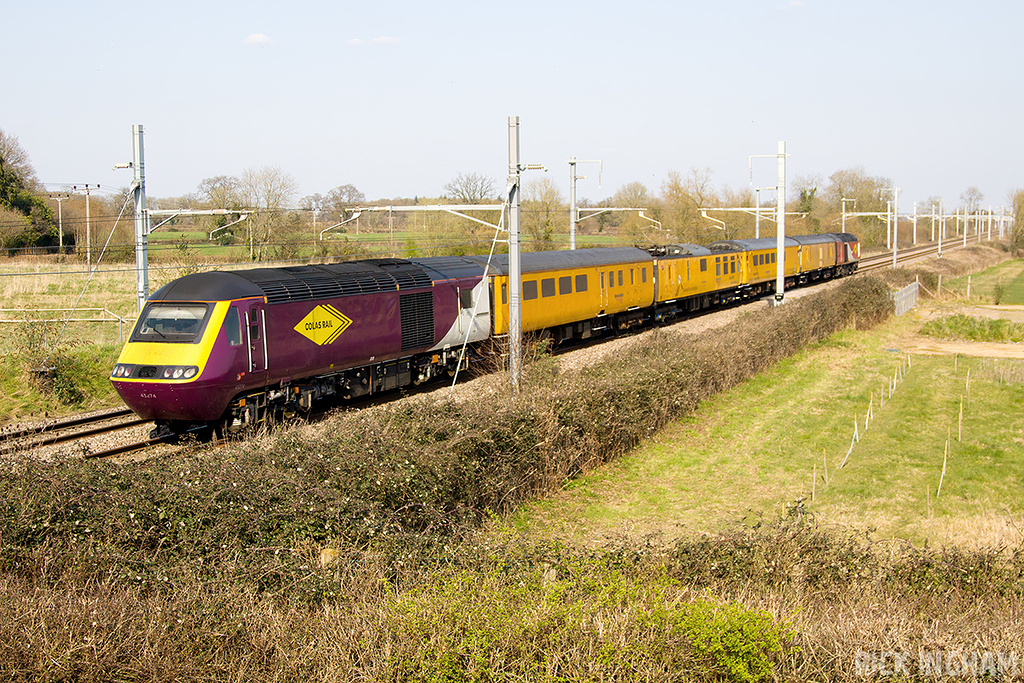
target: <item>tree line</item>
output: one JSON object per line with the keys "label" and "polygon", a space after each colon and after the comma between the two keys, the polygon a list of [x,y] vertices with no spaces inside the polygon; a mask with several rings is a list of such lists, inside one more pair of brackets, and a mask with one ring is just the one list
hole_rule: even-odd
{"label": "tree line", "polygon": [[[290,257],[299,243],[314,245],[314,252],[324,256],[348,234],[361,231],[419,235],[415,240],[405,236],[403,250],[406,254],[475,253],[488,250],[494,230],[478,223],[442,213],[354,213],[355,208],[444,204],[501,204],[504,187],[483,173],[459,173],[432,196],[369,201],[354,184],[341,184],[322,193],[299,196],[299,186],[292,174],[276,166],[251,167],[236,175],[220,175],[201,180],[195,191],[179,197],[148,197],[149,209],[226,210],[218,215],[171,220],[170,226],[188,224],[216,236],[220,242],[246,244],[251,260]],[[605,235],[637,244],[676,242],[704,244],[716,240],[754,237],[756,206],[775,207],[774,191],[715,186],[710,168],[692,168],[684,173],[672,171],[656,190],[636,181],[624,184],[612,196],[596,201],[580,199],[579,235]],[[78,194],[46,193],[17,138],[0,130],[0,248],[12,254],[25,248],[50,249],[63,240],[66,250],[81,254],[86,227],[86,198]],[[787,199],[787,231],[810,233],[839,231],[843,213],[886,213],[894,182],[858,167],[839,170],[826,177],[815,175],[795,179]],[[531,249],[564,248],[569,227],[569,203],[556,183],[547,177],[523,180],[521,222],[524,243]],[[93,244],[109,233],[128,195],[128,188],[92,194],[89,224]],[[845,229],[856,233],[868,245],[886,243],[887,224],[882,217],[849,217]],[[1014,190],[1009,198],[1015,220],[1011,236],[1014,248],[1024,248],[1024,190]],[[974,186],[961,193],[958,209],[970,213],[980,212],[984,195]],[[132,221],[121,221],[111,241],[126,253],[132,248]],[[931,196],[916,206],[920,216],[937,211],[943,199]],[[764,209],[760,222],[762,236],[774,236],[773,213]],[[498,212],[474,214],[490,224],[499,222]],[[628,207],[645,211],[608,211]],[[952,209],[951,201],[943,206],[947,215]],[[331,239],[319,239],[326,228]]]}

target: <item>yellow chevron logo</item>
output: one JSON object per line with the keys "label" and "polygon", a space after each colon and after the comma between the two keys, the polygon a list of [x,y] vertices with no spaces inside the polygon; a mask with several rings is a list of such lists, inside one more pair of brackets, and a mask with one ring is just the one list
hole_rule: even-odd
{"label": "yellow chevron logo", "polygon": [[293,329],[318,345],[331,344],[351,325],[353,321],[333,307],[328,305],[318,305],[307,314]]}

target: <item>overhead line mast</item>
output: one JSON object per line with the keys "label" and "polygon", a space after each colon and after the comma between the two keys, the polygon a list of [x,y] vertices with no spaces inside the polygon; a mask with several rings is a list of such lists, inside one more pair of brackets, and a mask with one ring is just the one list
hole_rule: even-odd
{"label": "overhead line mast", "polygon": [[145,183],[143,128],[142,124],[134,124],[133,129],[133,150],[135,229],[136,248],[137,292],[138,309],[140,313],[145,305],[149,291],[148,268],[148,246]]}

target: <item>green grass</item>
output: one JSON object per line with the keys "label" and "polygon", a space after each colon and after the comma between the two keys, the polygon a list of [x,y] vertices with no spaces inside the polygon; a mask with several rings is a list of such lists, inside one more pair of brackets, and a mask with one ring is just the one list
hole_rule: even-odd
{"label": "green grass", "polygon": [[[625,532],[683,534],[720,531],[735,523],[776,518],[799,500],[822,521],[859,529],[876,528],[879,534],[933,542],[1001,542],[1009,532],[1007,519],[1024,511],[1018,492],[1024,480],[1024,417],[1014,408],[1024,400],[1024,385],[1000,383],[999,363],[967,358],[912,356],[899,352],[899,339],[920,323],[902,318],[874,332],[843,332],[704,404],[691,416],[676,422],[628,456],[579,481],[554,499],[534,504],[516,517],[516,524],[526,529],[554,528],[557,533],[579,538],[596,538]],[[960,398],[965,393],[968,368],[972,370],[971,402],[965,406],[962,442],[957,441]],[[948,433],[953,437],[941,498],[935,500]],[[845,468],[839,469],[852,441],[855,419],[861,435]],[[901,365],[906,373],[890,399],[887,387]],[[872,404],[875,418],[865,431],[865,415]]]}
{"label": "green grass", "polygon": [[[1024,305],[1024,261],[1018,259],[1007,261],[970,276],[970,289],[971,297],[1003,305]],[[962,296],[967,295],[968,277],[960,277],[943,283],[943,288]]]}
{"label": "green grass", "polygon": [[1024,341],[1024,324],[1014,323],[1004,319],[983,319],[961,314],[955,314],[927,322],[921,329],[922,334],[938,338],[975,341],[981,342],[1018,343]]}
{"label": "green grass", "polygon": [[56,368],[56,380],[52,385],[37,383],[30,369],[40,366],[40,359],[27,359],[17,354],[0,355],[0,429],[7,423],[30,418],[37,419],[44,414],[52,416],[117,405],[121,403],[108,378],[120,350],[120,345],[92,344],[68,349],[49,357],[47,365]]}

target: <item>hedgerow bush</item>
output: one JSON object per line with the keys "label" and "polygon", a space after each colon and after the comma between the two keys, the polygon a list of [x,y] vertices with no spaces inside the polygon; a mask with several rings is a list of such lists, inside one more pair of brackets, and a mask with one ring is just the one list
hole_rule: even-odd
{"label": "hedgerow bush", "polygon": [[[177,457],[116,464],[69,459],[48,464],[27,458],[10,461],[0,476],[0,561],[22,556],[36,547],[94,548],[95,554],[110,553],[105,562],[67,563],[78,571],[84,566],[107,572],[106,561],[135,570],[157,557],[167,563],[190,557],[216,560],[240,547],[290,548],[307,544],[365,545],[384,536],[429,533],[455,534],[474,527],[491,513],[500,514],[625,451],[705,399],[752,376],[795,351],[850,324],[865,328],[885,318],[893,307],[886,287],[870,278],[858,278],[780,307],[745,314],[735,324],[688,338],[666,333],[648,335],[614,358],[575,373],[556,373],[543,364],[525,374],[522,396],[490,395],[458,402],[425,399],[345,414],[320,425],[275,432],[258,443],[206,451],[201,445]],[[64,563],[50,562],[52,572]]]}
{"label": "hedgerow bush", "polygon": [[413,681],[472,680],[765,680],[793,656],[790,633],[775,616],[718,595],[739,585],[776,588],[794,584],[832,590],[849,576],[892,576],[893,585],[947,585],[937,570],[880,570],[853,542],[799,529],[697,540],[668,552],[632,543],[591,551],[509,540],[488,548],[474,532],[482,524],[618,455],[706,398],[744,380],[790,354],[846,326],[869,327],[893,310],[887,287],[860,277],[778,308],[743,314],[734,325],[695,336],[657,333],[636,339],[621,355],[577,373],[560,372],[552,359],[541,359],[526,368],[521,396],[491,395],[455,402],[417,398],[211,450],[200,444],[171,457],[116,464],[67,458],[48,463],[21,456],[6,459],[0,472],[0,624],[0,668],[11,680],[334,679]]}

